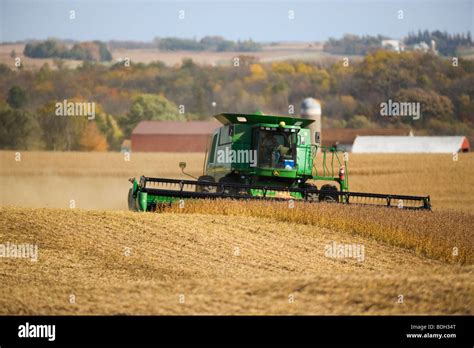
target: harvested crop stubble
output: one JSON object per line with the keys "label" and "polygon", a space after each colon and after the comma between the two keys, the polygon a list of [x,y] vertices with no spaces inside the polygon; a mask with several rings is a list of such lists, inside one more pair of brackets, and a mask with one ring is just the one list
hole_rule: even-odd
{"label": "harvested crop stubble", "polygon": [[[191,214],[161,214],[71,209],[20,208],[0,207],[0,243],[33,244],[38,245],[38,257],[36,262],[24,258],[0,257],[0,315],[294,315],[472,315],[474,311],[474,266],[449,264],[416,255],[408,250],[357,235],[310,225],[246,216]],[[336,258],[326,255],[327,246],[335,243],[364,246],[363,262],[351,257]],[[180,294],[185,295],[185,303],[180,302]],[[403,303],[398,302],[400,293],[404,296]],[[69,300],[72,293],[75,297],[74,304]],[[289,302],[289,295],[293,295],[294,302]]]}
{"label": "harvested crop stubble", "polygon": [[409,249],[417,255],[423,256],[449,263],[460,264],[473,264],[474,260],[474,215],[458,212],[441,212],[407,211],[377,207],[356,207],[328,204],[295,203],[294,208],[289,208],[289,204],[285,202],[248,202],[225,200],[207,201],[199,201],[187,200],[183,209],[176,204],[165,210],[177,213],[188,213],[238,215],[277,219],[281,221],[313,225],[372,238],[399,247]]}

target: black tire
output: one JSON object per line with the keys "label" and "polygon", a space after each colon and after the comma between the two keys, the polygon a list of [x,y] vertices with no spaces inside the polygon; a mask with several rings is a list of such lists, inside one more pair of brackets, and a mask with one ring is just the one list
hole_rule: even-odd
{"label": "black tire", "polygon": [[[219,183],[228,184],[237,184],[237,181],[233,178],[229,176],[227,176],[220,179],[219,178]],[[239,193],[239,189],[238,188],[234,188],[226,187],[225,189],[224,187],[224,192],[228,194],[237,194]],[[220,194],[222,191],[222,187],[218,187],[217,190]]]}
{"label": "black tire", "polygon": [[[215,187],[213,186],[197,185],[196,188],[196,192],[203,192],[207,193],[211,192],[215,192]],[[198,181],[201,181],[214,183],[215,181],[215,180],[212,176],[206,175],[198,177]]]}
{"label": "black tire", "polygon": [[333,185],[323,185],[321,188],[321,192],[319,196],[319,200],[322,202],[333,203],[335,203],[339,201],[337,191],[338,193],[337,187]]}
{"label": "black tire", "polygon": [[130,188],[128,194],[128,207],[130,211],[138,211],[136,205],[136,200],[133,196],[133,190],[134,189]]}
{"label": "black tire", "polygon": [[304,184],[303,184],[302,188],[306,189],[306,191],[304,195],[305,200],[312,202],[315,202],[319,200],[318,193],[316,192],[311,192],[311,190],[313,190],[317,191],[317,186],[312,184],[308,184],[306,183]]}

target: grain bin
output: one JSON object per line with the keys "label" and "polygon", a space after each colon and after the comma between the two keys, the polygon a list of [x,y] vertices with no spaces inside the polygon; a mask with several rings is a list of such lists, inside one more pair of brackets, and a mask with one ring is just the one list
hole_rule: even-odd
{"label": "grain bin", "polygon": [[313,98],[307,98],[302,101],[301,107],[301,114],[302,118],[311,119],[316,121],[312,123],[307,127],[310,129],[311,137],[311,144],[315,144],[320,145],[322,141],[321,138],[321,105],[319,101]]}

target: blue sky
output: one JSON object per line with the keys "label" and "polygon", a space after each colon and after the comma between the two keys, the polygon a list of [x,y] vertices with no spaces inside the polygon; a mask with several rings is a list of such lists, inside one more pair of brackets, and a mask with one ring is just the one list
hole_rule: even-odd
{"label": "blue sky", "polygon": [[[401,38],[409,32],[421,29],[461,32],[474,31],[474,0],[436,0],[388,1],[376,0],[290,1],[266,0],[244,1],[200,1],[104,0],[0,0],[0,42],[28,39],[44,39],[50,37],[80,40],[128,40],[151,41],[155,36],[166,37],[170,36],[192,38],[200,38],[207,35],[219,35],[232,40],[251,38],[258,41],[320,41],[332,37],[341,37],[344,33],[363,34],[380,34],[395,38]],[[75,11],[77,17],[73,20],[69,19],[71,9]],[[180,10],[184,10],[185,19],[178,19]],[[404,19],[398,19],[398,10],[403,10]],[[294,11],[294,19],[289,21],[289,11]]]}

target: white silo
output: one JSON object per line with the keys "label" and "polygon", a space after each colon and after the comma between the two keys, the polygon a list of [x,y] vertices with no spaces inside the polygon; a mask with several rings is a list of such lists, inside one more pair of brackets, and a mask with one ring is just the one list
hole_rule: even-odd
{"label": "white silo", "polygon": [[319,101],[313,98],[307,98],[302,101],[301,107],[301,114],[302,118],[311,119],[316,120],[307,127],[310,129],[311,137],[311,144],[315,144],[320,145],[321,143],[321,105]]}

